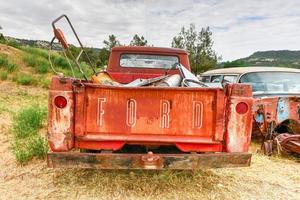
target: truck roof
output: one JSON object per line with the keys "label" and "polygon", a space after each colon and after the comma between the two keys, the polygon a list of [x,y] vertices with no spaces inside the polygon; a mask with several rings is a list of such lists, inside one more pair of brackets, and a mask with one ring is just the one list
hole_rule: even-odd
{"label": "truck roof", "polygon": [[120,47],[115,47],[111,50],[114,51],[124,51],[141,52],[152,52],[162,53],[160,52],[168,53],[183,54],[187,54],[187,52],[185,50],[177,48],[158,47],[153,47],[135,46],[118,46]]}
{"label": "truck roof", "polygon": [[211,70],[205,72],[201,75],[219,74],[241,74],[253,72],[300,72],[300,70],[298,69],[289,68],[279,67],[271,67],[261,66],[258,66],[254,67],[238,67],[226,68]]}

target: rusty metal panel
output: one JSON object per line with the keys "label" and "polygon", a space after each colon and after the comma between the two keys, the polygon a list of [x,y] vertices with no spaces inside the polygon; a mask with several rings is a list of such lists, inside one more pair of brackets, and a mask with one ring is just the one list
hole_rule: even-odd
{"label": "rusty metal panel", "polygon": [[221,153],[199,154],[153,154],[149,152],[148,154],[126,154],[104,153],[88,153],[66,152],[63,153],[48,153],[47,162],[49,167],[58,168],[86,168],[109,169],[149,169],[154,170],[173,169],[190,170],[210,168],[237,167],[245,167],[250,165],[251,159],[251,153]]}
{"label": "rusty metal panel", "polygon": [[291,152],[296,153],[300,155],[300,135],[294,135],[286,133],[285,133],[278,135],[275,139],[276,142],[277,140],[277,147],[280,152],[290,153]]}
{"label": "rusty metal panel", "polygon": [[263,135],[270,133],[277,127],[282,123],[284,123],[288,120],[292,121],[292,127],[291,127],[294,131],[296,133],[300,132],[300,97],[272,97],[256,99],[254,103],[253,109],[254,117],[256,123],[260,130]]}
{"label": "rusty metal panel", "polygon": [[[50,147],[53,151],[68,151],[74,147],[74,141],[73,118],[74,112],[73,95],[73,91],[49,91],[49,101],[48,108],[49,106],[48,121],[48,140]],[[54,99],[58,96],[62,96],[66,98],[68,102],[66,108],[57,108],[54,104]]]}
{"label": "rusty metal panel", "polygon": [[[253,117],[252,112],[253,99],[251,93],[252,89],[250,85],[240,84],[238,85],[236,84],[226,86],[229,93],[229,97],[228,99],[226,113],[227,111],[226,120],[226,137],[225,135],[226,142],[226,146],[225,148],[227,152],[247,152],[251,141],[251,137]],[[237,112],[237,105],[240,103],[246,104],[248,108],[246,112],[241,114]]]}
{"label": "rusty metal panel", "polygon": [[223,141],[224,137],[225,127],[226,106],[227,102],[225,101],[228,99],[226,99],[224,91],[222,91],[218,90],[217,93],[218,98],[216,98],[215,120],[215,124],[217,124],[213,127],[215,128],[214,133],[215,131],[214,139],[218,141]]}
{"label": "rusty metal panel", "polygon": [[[178,136],[182,135],[189,136],[199,136],[209,138],[214,138],[216,126],[218,130],[218,140],[222,135],[222,121],[216,124],[217,100],[219,98],[221,103],[224,99],[223,95],[217,96],[217,89],[206,89],[156,88],[132,88],[110,87],[98,87],[86,86],[85,91],[85,105],[86,109],[85,130],[85,134],[109,134],[113,139],[113,135],[161,135]],[[218,107],[222,107],[219,102]]]}

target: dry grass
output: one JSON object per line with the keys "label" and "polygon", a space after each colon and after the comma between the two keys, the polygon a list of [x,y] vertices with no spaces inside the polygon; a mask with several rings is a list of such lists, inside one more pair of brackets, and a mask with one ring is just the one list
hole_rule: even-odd
{"label": "dry grass", "polygon": [[[113,199],[215,199],[299,199],[300,187],[300,164],[297,160],[288,158],[276,157],[269,158],[255,152],[259,147],[259,143],[253,143],[250,150],[254,153],[251,166],[246,168],[222,169],[215,169],[203,171],[111,171],[73,169],[51,169],[47,168],[45,160],[34,160],[24,167],[17,164],[10,148],[11,134],[8,133],[11,126],[13,113],[17,113],[20,109],[29,105],[36,101],[45,105],[47,104],[47,90],[30,86],[20,86],[13,83],[4,81],[0,83],[0,195],[0,199]],[[43,129],[43,134],[47,131]]]}
{"label": "dry grass", "polygon": [[[219,186],[225,184],[223,178],[215,174],[211,171],[132,171],[110,171],[88,170],[61,170],[56,172],[53,180],[55,185],[58,187],[64,187],[68,185],[73,189],[79,192],[77,196],[84,195],[99,197],[104,196],[105,198],[122,199],[126,197],[129,199],[133,198],[170,199],[194,199],[217,196],[222,200],[224,196],[220,193],[215,195],[214,190],[217,190]],[[79,188],[84,187],[86,189],[80,192]],[[99,195],[99,190],[102,193]]]}

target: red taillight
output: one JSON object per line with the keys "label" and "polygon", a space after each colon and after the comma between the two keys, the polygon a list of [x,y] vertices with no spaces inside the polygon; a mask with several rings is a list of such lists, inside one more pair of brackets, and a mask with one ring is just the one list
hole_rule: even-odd
{"label": "red taillight", "polygon": [[55,96],[54,103],[58,108],[62,108],[66,107],[67,103],[67,101],[65,97],[61,96],[57,96],[56,98]]}
{"label": "red taillight", "polygon": [[243,114],[247,113],[249,108],[248,109],[248,104],[245,103],[245,102],[241,102],[237,104],[236,107],[236,112],[239,114]]}

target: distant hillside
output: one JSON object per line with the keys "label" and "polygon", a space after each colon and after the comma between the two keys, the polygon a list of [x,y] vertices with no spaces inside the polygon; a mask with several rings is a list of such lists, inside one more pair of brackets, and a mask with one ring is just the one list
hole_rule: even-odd
{"label": "distant hillside", "polygon": [[[6,40],[12,40],[16,41],[19,45],[23,45],[25,46],[27,45],[32,47],[36,47],[44,49],[48,49],[50,44],[50,41],[40,40],[34,40],[24,39],[16,38],[8,36],[5,36]],[[53,48],[55,50],[61,50],[61,45],[58,43],[54,43]],[[92,49],[98,52],[101,50],[98,48],[93,48],[89,47],[89,49]],[[75,46],[76,45],[70,44],[71,46]]]}
{"label": "distant hillside", "polygon": [[[9,40],[14,41],[20,45],[35,47],[46,49],[48,49],[50,44],[50,41],[38,40],[32,40],[16,38],[8,36],[5,36],[5,39],[9,41]],[[61,46],[57,43],[54,43],[53,48],[55,50],[61,50]]]}
{"label": "distant hillside", "polygon": [[276,51],[259,51],[254,53],[248,57],[235,60],[230,62],[226,62],[222,63],[222,66],[227,67],[251,66],[272,66],[285,67],[300,68],[300,51],[280,50]]}

